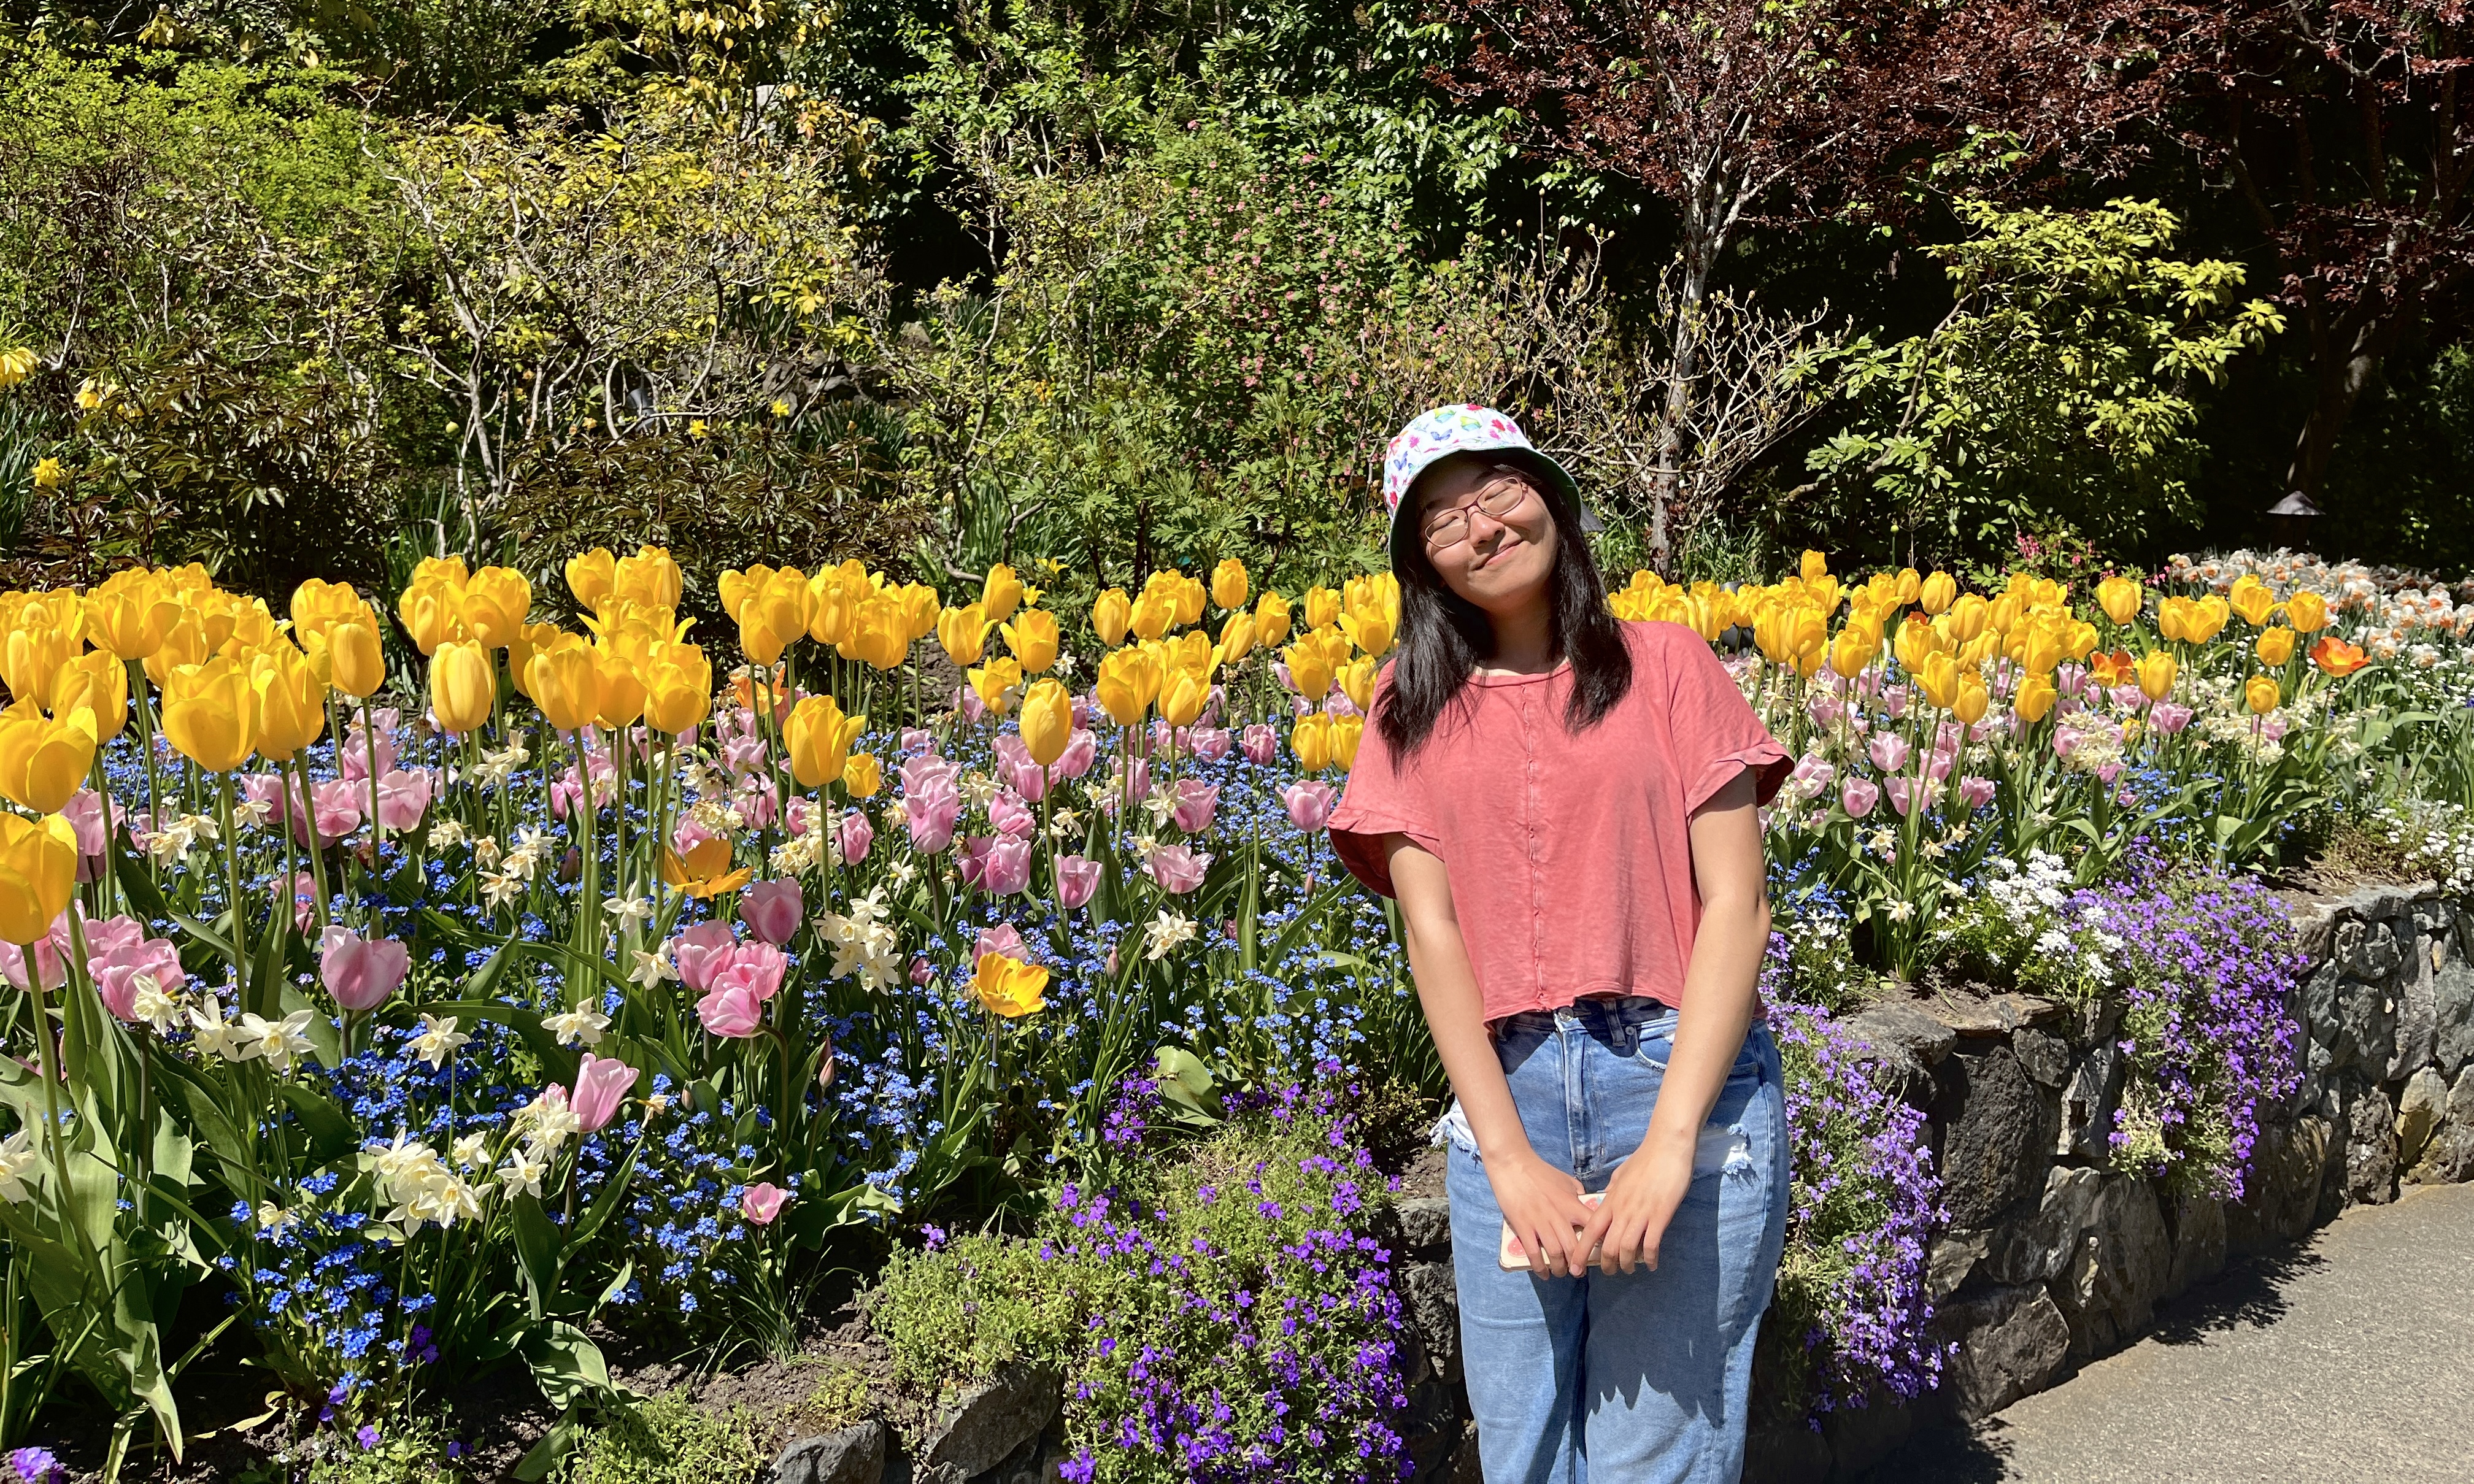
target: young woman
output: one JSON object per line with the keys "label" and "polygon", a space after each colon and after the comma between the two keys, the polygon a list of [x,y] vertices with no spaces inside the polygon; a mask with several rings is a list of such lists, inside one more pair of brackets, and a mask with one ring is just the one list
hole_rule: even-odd
{"label": "young woman", "polygon": [[1331,830],[1343,862],[1371,888],[1397,898],[1418,993],[1458,1101],[1443,1124],[1465,1370],[1488,1484],[1625,1484],[1736,1480],[1741,1468],[1752,1348],[1782,1249],[1787,1180],[1778,1051],[1756,1020],[1756,986],[1769,925],[1758,813],[1789,766],[1708,645],[1682,625],[1616,621],[1584,538],[1586,516],[1570,478],[1501,414],[1465,405],[1422,414],[1390,445],[1385,491],[1402,603],[1399,651],[1375,691],[1371,718]]}

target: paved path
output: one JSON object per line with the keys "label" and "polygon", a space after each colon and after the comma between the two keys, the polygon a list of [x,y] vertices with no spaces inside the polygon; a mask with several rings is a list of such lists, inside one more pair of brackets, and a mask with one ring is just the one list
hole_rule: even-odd
{"label": "paved path", "polygon": [[2474,1484],[2474,1185],[2409,1188],[2394,1205],[2352,1208],[2285,1258],[2251,1264],[2167,1307],[2155,1331],[2129,1350],[2096,1362],[2057,1389],[2025,1399],[1973,1431],[1919,1438],[1871,1474],[1880,1484],[2163,1484],[2167,1480],[2212,1484]]}

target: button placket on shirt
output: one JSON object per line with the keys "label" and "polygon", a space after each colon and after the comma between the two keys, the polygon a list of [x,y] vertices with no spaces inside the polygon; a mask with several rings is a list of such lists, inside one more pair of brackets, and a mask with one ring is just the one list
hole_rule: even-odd
{"label": "button placket on shirt", "polygon": [[1522,686],[1519,691],[1519,719],[1524,755],[1523,775],[1524,830],[1533,921],[1531,985],[1534,991],[1543,991],[1546,933],[1545,914],[1545,882],[1541,857],[1540,821],[1542,815],[1542,768],[1538,737],[1539,707],[1537,693],[1543,686]]}

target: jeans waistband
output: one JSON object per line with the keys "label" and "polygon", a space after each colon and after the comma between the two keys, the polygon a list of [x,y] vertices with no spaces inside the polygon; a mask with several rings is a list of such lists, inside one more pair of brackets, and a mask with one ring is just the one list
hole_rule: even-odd
{"label": "jeans waistband", "polygon": [[1619,998],[1589,998],[1551,1010],[1522,1011],[1497,1022],[1492,1031],[1497,1041],[1517,1034],[1545,1034],[1571,1028],[1600,1038],[1615,1038],[1663,1019],[1673,1019],[1679,1013],[1676,1008],[1641,995]]}

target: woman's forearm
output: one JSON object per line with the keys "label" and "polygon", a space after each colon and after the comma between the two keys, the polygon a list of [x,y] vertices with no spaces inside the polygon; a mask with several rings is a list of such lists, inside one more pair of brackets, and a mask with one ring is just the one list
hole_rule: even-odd
{"label": "woman's forearm", "polygon": [[1485,1022],[1482,994],[1450,903],[1448,878],[1443,864],[1429,853],[1403,845],[1391,851],[1390,865],[1402,907],[1404,944],[1420,1003],[1445,1071],[1484,1158],[1496,1161],[1531,1151]]}
{"label": "woman's forearm", "polygon": [[1761,838],[1751,773],[1745,772],[1718,792],[1691,820],[1694,870],[1703,908],[1687,964],[1673,1046],[1643,1146],[1670,1153],[1691,1149],[1719,1096],[1750,1027],[1770,925]]}

